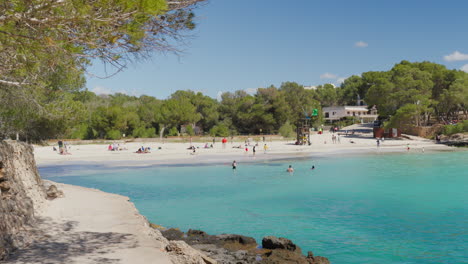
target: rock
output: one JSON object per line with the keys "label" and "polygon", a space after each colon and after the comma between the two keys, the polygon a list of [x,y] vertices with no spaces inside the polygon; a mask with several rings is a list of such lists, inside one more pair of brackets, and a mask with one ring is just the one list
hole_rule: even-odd
{"label": "rock", "polygon": [[162,230],[166,230],[166,228],[160,225],[159,225],[149,222],[149,226],[154,229]]}
{"label": "rock", "polygon": [[187,233],[187,236],[199,236],[204,237],[209,235],[205,232],[200,230],[195,230],[189,229]]}
{"label": "rock", "polygon": [[233,242],[238,243],[244,245],[257,244],[256,240],[254,238],[240,235],[234,234],[223,234],[221,235],[216,235],[215,237],[222,241],[229,242]]}
{"label": "rock", "polygon": [[9,182],[7,181],[2,181],[4,182],[0,182],[0,193],[7,192],[9,191],[11,187],[10,186]]}
{"label": "rock", "polygon": [[161,234],[166,238],[169,240],[183,240],[184,234],[183,232],[178,229],[171,228],[166,230],[161,231]]}
{"label": "rock", "polygon": [[315,256],[311,263],[309,260],[309,263],[311,264],[330,264],[330,262],[327,258],[319,256]]}
{"label": "rock", "polygon": [[183,241],[170,241],[169,245],[166,246],[166,250],[170,256],[171,260],[174,264],[217,264],[217,262],[198,251],[189,246],[188,244]]}
{"label": "rock", "polygon": [[46,192],[48,200],[49,199],[53,199],[61,197],[63,197],[63,192],[59,190],[58,189],[55,185],[50,185]]}
{"label": "rock", "polygon": [[300,251],[300,248],[295,245],[291,240],[284,238],[278,238],[274,236],[267,236],[262,239],[262,247],[265,249],[283,249],[291,251],[296,251],[296,250]]}
{"label": "rock", "polygon": [[24,247],[32,242],[33,238],[30,229],[35,222],[34,211],[42,206],[45,202],[45,193],[42,186],[42,181],[38,173],[33,154],[33,150],[32,146],[14,141],[4,141],[0,140],[0,262],[8,257],[13,250]]}
{"label": "rock", "polygon": [[265,264],[310,264],[306,258],[306,257],[296,252],[288,250],[282,249],[274,249],[276,250],[272,250],[270,254],[266,254],[266,255],[260,262],[260,263]]}

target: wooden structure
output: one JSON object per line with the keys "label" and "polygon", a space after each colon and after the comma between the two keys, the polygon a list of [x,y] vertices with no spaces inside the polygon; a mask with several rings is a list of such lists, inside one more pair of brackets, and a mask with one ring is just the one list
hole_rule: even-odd
{"label": "wooden structure", "polygon": [[394,138],[401,137],[401,129],[397,128],[386,129],[378,127],[374,127],[373,130],[373,134],[374,138],[383,138],[381,137],[388,138]]}
{"label": "wooden structure", "polygon": [[310,145],[310,128],[311,118],[306,116],[307,117],[301,120],[297,125],[297,139],[296,144],[301,145]]}

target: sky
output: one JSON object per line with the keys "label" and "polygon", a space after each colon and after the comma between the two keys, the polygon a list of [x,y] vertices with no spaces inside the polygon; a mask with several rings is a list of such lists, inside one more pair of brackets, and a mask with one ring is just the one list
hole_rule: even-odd
{"label": "sky", "polygon": [[[340,84],[347,77],[369,71],[385,71],[391,69],[393,65],[403,60],[415,61],[429,61],[446,65],[450,69],[461,69],[468,72],[468,0],[397,0],[387,1],[365,0],[293,0],[289,1],[261,0],[210,0],[195,10],[197,27],[193,32],[188,45],[183,46],[183,54],[154,54],[150,60],[129,65],[125,70],[110,78],[102,79],[87,75],[87,89],[100,94],[120,92],[135,96],[148,95],[164,100],[177,90],[192,90],[216,98],[223,92],[243,90],[253,94],[257,88],[273,85],[279,87],[282,82],[293,81],[306,86],[313,86],[326,83]],[[96,63],[88,71],[95,75],[103,75],[103,65]]]}

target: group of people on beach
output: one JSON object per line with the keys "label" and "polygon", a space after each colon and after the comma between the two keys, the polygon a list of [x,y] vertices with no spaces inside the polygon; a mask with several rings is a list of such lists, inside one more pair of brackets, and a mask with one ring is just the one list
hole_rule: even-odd
{"label": "group of people on beach", "polygon": [[[71,155],[71,152],[70,154],[69,149],[71,149],[71,146],[67,143],[69,142],[58,141],[58,153],[61,155]],[[53,150],[53,151],[57,151],[57,147],[56,149],[54,145]]]}
{"label": "group of people on beach", "polygon": [[142,147],[138,149],[135,153],[142,154],[146,153],[151,153],[150,150],[151,152],[151,148],[150,147],[146,147],[142,146]]}
{"label": "group of people on beach", "polygon": [[125,145],[121,146],[120,143],[115,143],[115,142],[111,144],[110,143],[108,147],[108,151],[118,151],[127,150],[126,146]]}

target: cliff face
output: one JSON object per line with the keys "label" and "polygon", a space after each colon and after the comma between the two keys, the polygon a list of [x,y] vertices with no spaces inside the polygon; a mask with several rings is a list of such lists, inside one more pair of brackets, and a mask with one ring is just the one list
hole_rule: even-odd
{"label": "cliff face", "polygon": [[28,245],[32,240],[28,233],[28,229],[34,224],[34,212],[40,211],[45,199],[45,193],[42,186],[42,182],[37,170],[33,154],[32,146],[23,143],[19,143],[12,141],[0,141],[0,260],[4,259],[13,249]]}

